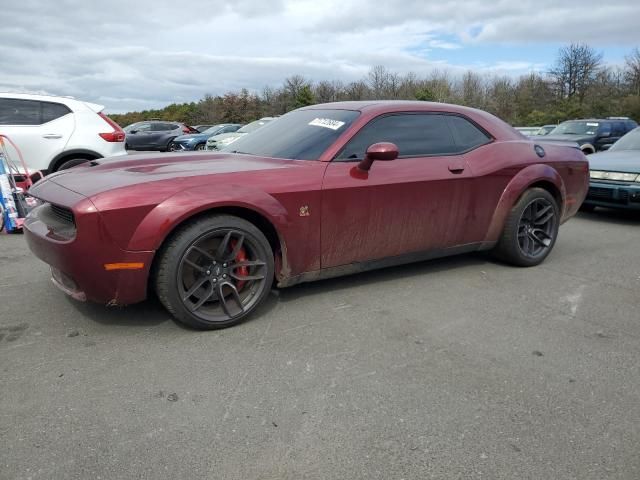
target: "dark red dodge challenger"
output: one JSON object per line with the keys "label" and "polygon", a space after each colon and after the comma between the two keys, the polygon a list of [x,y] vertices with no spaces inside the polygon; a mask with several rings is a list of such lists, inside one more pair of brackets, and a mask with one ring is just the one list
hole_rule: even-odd
{"label": "dark red dodge challenger", "polygon": [[144,300],[153,288],[164,305],[179,321],[197,328],[218,328],[234,325],[251,313],[265,299],[274,281],[279,287],[381,267],[476,250],[492,250],[500,259],[522,267],[540,264],[554,247],[560,224],[576,213],[588,189],[588,163],[578,149],[559,145],[534,143],[494,116],[482,111],[439,103],[370,101],[326,104],[298,109],[229,145],[226,152],[137,156],[124,160],[99,160],[51,175],[33,186],[30,193],[43,202],[26,218],[26,238],[32,251],[51,266],[54,284],[76,299],[122,305]]}

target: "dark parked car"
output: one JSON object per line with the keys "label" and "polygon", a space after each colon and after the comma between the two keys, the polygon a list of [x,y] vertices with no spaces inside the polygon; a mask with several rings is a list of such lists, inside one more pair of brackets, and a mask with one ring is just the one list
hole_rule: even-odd
{"label": "dark parked car", "polygon": [[176,137],[169,147],[169,150],[174,151],[204,150],[207,139],[212,136],[235,132],[243,126],[242,124],[221,124],[212,126],[201,133],[183,135]]}
{"label": "dark parked car", "polygon": [[74,297],[114,305],[143,301],[153,288],[163,305],[181,322],[197,328],[219,328],[236,324],[256,309],[267,296],[274,281],[280,287],[387,266],[477,250],[490,250],[507,262],[526,267],[540,264],[554,247],[560,225],[574,215],[584,199],[588,184],[588,163],[578,148],[534,143],[491,114],[466,107],[428,102],[373,101],[321,104],[296,110],[233,142],[234,153],[142,155],[130,160],[97,160],[45,178],[33,186],[29,193],[45,203],[30,212],[25,224],[25,236],[32,251],[51,266],[55,285]]}
{"label": "dark parked car", "polygon": [[177,136],[198,132],[193,129],[179,122],[149,121],[144,121],[129,125],[124,130],[126,134],[126,148],[129,150],[153,150],[168,151],[171,143]]}
{"label": "dark parked car", "polygon": [[607,151],[594,154],[589,157],[590,169],[590,185],[587,196],[582,208],[586,210],[592,210],[597,206],[601,206],[613,208],[640,209],[640,128],[636,128],[621,138]]}
{"label": "dark parked car", "polygon": [[612,117],[605,119],[596,119],[574,120],[562,122],[545,137],[544,141],[565,141],[577,143],[582,151],[586,154],[591,154],[597,151],[605,150],[628,132],[638,126],[636,122],[625,117]]}
{"label": "dark parked car", "polygon": [[544,125],[538,129],[538,131],[533,135],[538,136],[545,136],[555,129],[557,125],[551,124],[549,125]]}

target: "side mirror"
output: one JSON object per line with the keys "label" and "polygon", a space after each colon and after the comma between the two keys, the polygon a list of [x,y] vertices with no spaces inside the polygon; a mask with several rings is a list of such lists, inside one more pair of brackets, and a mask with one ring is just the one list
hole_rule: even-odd
{"label": "side mirror", "polygon": [[367,148],[365,157],[358,165],[359,170],[369,171],[373,162],[376,161],[391,161],[396,159],[399,154],[398,148],[395,144],[388,142],[382,142],[373,144]]}
{"label": "side mirror", "polygon": [[138,130],[132,130],[128,133],[134,134],[138,133]]}

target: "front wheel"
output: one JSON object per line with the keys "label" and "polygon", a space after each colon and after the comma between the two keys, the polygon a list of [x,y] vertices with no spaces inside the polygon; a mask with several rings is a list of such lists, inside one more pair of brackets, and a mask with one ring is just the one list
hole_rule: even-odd
{"label": "front wheel", "polygon": [[274,260],[270,244],[261,231],[252,224],[240,218],[226,215],[215,215],[194,221],[181,229],[171,237],[160,252],[155,277],[156,292],[161,302],[174,316],[177,320],[189,326],[200,329],[215,329],[228,327],[237,324],[249,315],[262,303],[269,293],[274,278]]}
{"label": "front wheel", "polygon": [[494,250],[495,256],[513,265],[528,267],[540,264],[548,256],[556,242],[560,223],[560,211],[556,199],[546,190],[539,188],[533,188],[526,191],[511,210],[507,218],[502,235]]}
{"label": "front wheel", "polygon": [[205,150],[205,145],[204,143],[200,143],[195,146],[194,150],[201,151],[201,150]]}

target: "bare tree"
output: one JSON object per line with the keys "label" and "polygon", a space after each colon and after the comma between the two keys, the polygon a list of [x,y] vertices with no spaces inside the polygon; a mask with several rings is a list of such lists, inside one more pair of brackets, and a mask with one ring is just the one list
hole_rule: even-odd
{"label": "bare tree", "polygon": [[554,78],[558,94],[560,98],[577,98],[581,104],[589,88],[593,83],[598,72],[601,67],[603,55],[586,44],[573,43],[560,49],[558,55],[555,66],[549,73]]}
{"label": "bare tree", "polygon": [[636,46],[629,55],[625,57],[626,62],[625,69],[625,79],[631,91],[635,95],[640,95],[640,49]]}
{"label": "bare tree", "polygon": [[376,65],[368,72],[368,84],[372,95],[374,99],[383,99],[388,88],[390,73],[383,65]]}
{"label": "bare tree", "polygon": [[314,89],[314,96],[318,103],[324,103],[336,101],[338,93],[333,82],[328,81],[324,80],[317,83]]}
{"label": "bare tree", "polygon": [[484,104],[484,83],[482,77],[476,73],[468,70],[463,76],[459,84],[458,91],[461,103],[467,106],[471,106],[477,108],[482,108]]}

